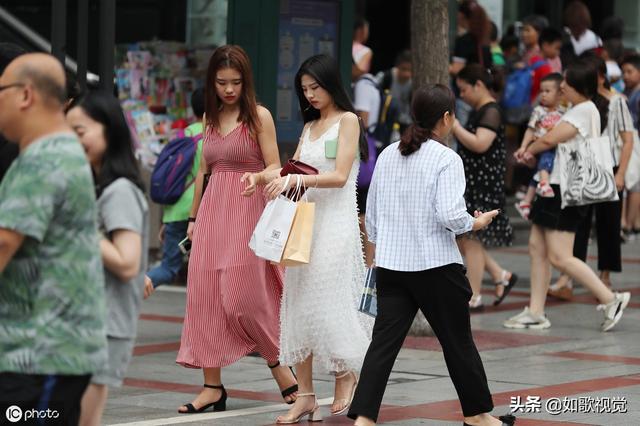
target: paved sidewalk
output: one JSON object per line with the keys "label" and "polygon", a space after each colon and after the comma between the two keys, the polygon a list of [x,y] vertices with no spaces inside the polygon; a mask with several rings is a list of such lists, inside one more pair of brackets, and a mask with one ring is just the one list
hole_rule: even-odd
{"label": "paved sidewalk", "polygon": [[[632,290],[632,300],[620,323],[612,332],[604,333],[599,331],[603,313],[596,311],[596,300],[579,288],[574,303],[550,302],[546,311],[553,327],[544,331],[506,330],[501,322],[521,310],[528,298],[529,259],[524,245],[493,252],[499,263],[521,276],[518,286],[498,308],[489,307],[482,313],[471,315],[475,340],[481,352],[496,407],[494,414],[510,412],[510,404],[519,402],[528,413],[517,413],[519,425],[640,425],[640,241],[623,245],[623,273],[612,276],[615,288]],[[104,424],[149,425],[168,425],[184,423],[191,425],[272,425],[276,416],[287,411],[268,368],[260,358],[247,357],[223,371],[223,381],[230,394],[226,412],[185,415],[177,414],[178,406],[193,399],[202,387],[202,372],[175,365],[185,302],[184,288],[168,287],[152,296],[143,306],[135,355],[122,388],[111,390],[104,418]],[[408,337],[396,363],[385,396],[379,424],[392,425],[461,425],[462,415],[455,391],[450,381],[439,346],[433,337]],[[318,374],[315,378],[316,391],[323,407],[332,403],[333,377]],[[352,425],[347,417],[330,417],[328,407],[324,407],[324,425]],[[485,303],[492,301],[492,289],[487,285]],[[557,415],[546,412],[548,408],[562,412]],[[627,413],[611,413],[623,407]]]}

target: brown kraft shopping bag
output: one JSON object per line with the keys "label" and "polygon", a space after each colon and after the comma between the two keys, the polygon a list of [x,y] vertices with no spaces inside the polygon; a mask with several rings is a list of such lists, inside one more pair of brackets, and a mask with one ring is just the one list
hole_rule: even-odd
{"label": "brown kraft shopping bag", "polygon": [[288,267],[296,266],[310,263],[311,246],[312,242],[315,217],[315,203],[303,201],[298,201],[296,212],[292,226],[284,251],[280,265]]}

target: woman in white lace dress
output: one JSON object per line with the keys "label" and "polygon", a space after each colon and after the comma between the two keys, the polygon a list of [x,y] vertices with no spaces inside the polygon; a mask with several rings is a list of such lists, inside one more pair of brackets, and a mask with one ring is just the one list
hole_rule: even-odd
{"label": "woman in white lace dress", "polygon": [[[342,414],[349,408],[357,381],[356,372],[360,370],[370,339],[372,320],[356,310],[365,275],[365,267],[360,236],[356,200],[356,182],[360,161],[367,156],[365,135],[341,82],[337,66],[332,58],[326,55],[318,55],[305,60],[296,76],[295,84],[305,125],[294,158],[316,167],[320,174],[302,176],[309,200],[316,203],[315,221],[310,264],[287,269],[281,312],[280,363],[288,365],[296,365],[299,387],[298,399],[287,414],[278,418],[277,423],[296,423],[307,414],[312,421],[320,418],[312,381],[312,366],[336,375],[335,396],[331,410],[332,414]],[[285,191],[285,180],[274,172],[258,177],[253,182],[268,182],[264,191],[270,199]],[[296,179],[290,179],[289,187],[295,186]]]}

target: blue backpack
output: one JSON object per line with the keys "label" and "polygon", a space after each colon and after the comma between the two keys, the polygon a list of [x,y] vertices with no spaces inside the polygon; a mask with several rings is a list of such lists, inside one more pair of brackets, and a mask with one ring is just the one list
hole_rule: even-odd
{"label": "blue backpack", "polygon": [[506,83],[502,99],[502,106],[506,108],[517,108],[530,103],[530,96],[532,84],[532,72],[543,66],[546,62],[543,60],[538,60],[530,66],[524,68],[513,72],[507,77]]}
{"label": "blue backpack", "polygon": [[513,72],[507,77],[501,103],[503,108],[507,111],[507,121],[513,123],[526,121],[529,117],[531,110],[530,98],[533,79],[532,73],[546,63],[544,60],[538,60],[530,66],[524,68]]}
{"label": "blue backpack", "polygon": [[200,141],[204,135],[200,134],[193,137],[180,137],[171,141],[164,147],[159,156],[154,167],[151,177],[150,194],[152,200],[158,204],[169,205],[175,204],[190,185],[194,184],[195,178],[188,182],[187,179],[192,168],[199,141]]}

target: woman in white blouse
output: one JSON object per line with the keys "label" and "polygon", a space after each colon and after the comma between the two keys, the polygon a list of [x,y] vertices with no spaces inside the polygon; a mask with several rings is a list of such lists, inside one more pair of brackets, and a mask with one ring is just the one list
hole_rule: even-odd
{"label": "woman in white blouse", "polygon": [[[576,231],[586,212],[585,206],[569,206],[561,209],[561,189],[559,185],[560,171],[563,167],[559,155],[562,147],[558,147],[550,182],[555,194],[553,198],[535,197],[530,216],[532,223],[529,241],[529,252],[531,260],[531,295],[529,305],[519,314],[508,319],[503,325],[508,328],[522,328],[543,329],[549,328],[551,324],[544,312],[547,291],[551,275],[551,265],[586,287],[601,302],[597,309],[604,311],[604,320],[602,324],[602,331],[608,331],[618,323],[630,299],[630,292],[614,293],[606,287],[591,268],[584,262],[573,255],[573,248]],[[520,161],[529,162],[533,159],[533,155],[567,142],[584,143],[585,138],[600,137],[600,115],[595,105],[591,100],[597,93],[597,71],[593,66],[580,59],[567,68],[561,89],[567,101],[574,105],[563,116],[552,130],[528,146]]]}
{"label": "woman in white blouse", "polygon": [[[634,123],[625,98],[620,94],[611,91],[607,78],[607,65],[601,57],[593,56],[586,60],[598,69],[598,94],[595,100],[601,113],[601,121],[604,125],[602,132],[603,136],[608,136],[613,160],[616,186],[619,194],[619,200],[593,204],[586,207],[586,214],[576,233],[573,252],[575,256],[586,262],[593,215],[595,215],[598,255],[598,269],[602,282],[611,288],[610,272],[622,272],[621,251],[621,239],[614,237],[621,234],[621,223],[623,192],[625,185],[625,177],[633,148]],[[563,299],[572,297],[572,285],[568,276],[563,275],[556,284],[550,287],[549,294]]]}
{"label": "woman in white blouse", "polygon": [[368,194],[366,220],[369,240],[375,245],[377,276],[378,315],[375,322],[372,341],[365,358],[358,387],[348,416],[356,420],[355,424],[362,426],[375,424],[389,375],[405,337],[418,310],[423,312],[441,343],[450,375],[460,399],[466,425],[511,425],[515,419],[510,415],[500,419],[490,416],[493,404],[482,362],[472,338],[468,302],[472,293],[455,239],[457,235],[482,229],[498,214],[498,210],[483,213],[475,211],[475,218],[468,214],[464,198],[465,180],[462,159],[442,142],[450,132],[454,122],[455,98],[449,88],[443,85],[430,85],[415,92],[412,105],[413,124],[400,141],[388,146],[379,157]]}

